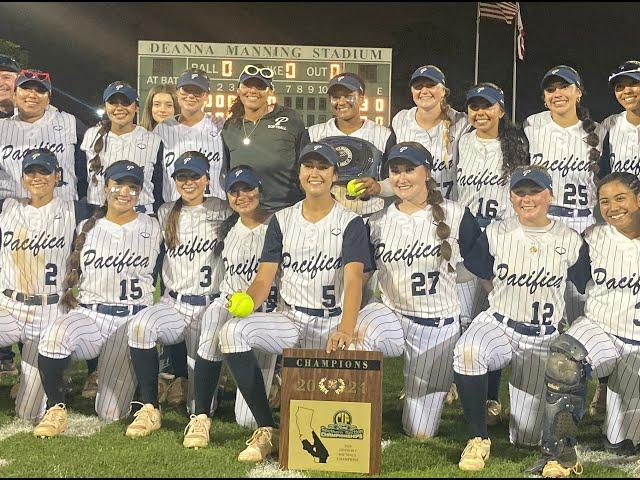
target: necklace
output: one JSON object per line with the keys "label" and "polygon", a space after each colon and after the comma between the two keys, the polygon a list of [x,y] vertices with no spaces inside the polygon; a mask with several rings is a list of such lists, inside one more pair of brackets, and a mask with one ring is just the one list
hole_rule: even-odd
{"label": "necklace", "polygon": [[260,117],[260,118],[253,128],[249,134],[247,134],[245,126],[245,120],[243,117],[242,122],[243,130],[245,137],[243,140],[243,144],[245,145],[249,145],[251,143],[250,136],[253,135],[259,124],[262,119],[262,117]]}

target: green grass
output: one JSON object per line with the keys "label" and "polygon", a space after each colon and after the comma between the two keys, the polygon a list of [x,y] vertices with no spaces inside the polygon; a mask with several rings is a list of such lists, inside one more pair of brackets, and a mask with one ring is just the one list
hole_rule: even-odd
{"label": "green grass", "polygon": [[[182,448],[182,432],[188,421],[188,415],[180,410],[164,408],[162,429],[141,440],[123,437],[128,420],[108,425],[90,437],[63,436],[45,440],[33,437],[30,432],[19,433],[0,441],[0,459],[7,460],[8,466],[0,460],[0,477],[245,477],[253,469],[253,465],[240,464],[235,458],[252,432],[234,423],[231,387],[227,387],[226,398],[212,424],[212,442],[208,448],[195,451]],[[392,359],[384,362],[383,439],[392,441],[382,454],[382,477],[527,477],[526,470],[538,456],[537,449],[517,448],[509,444],[506,424],[491,428],[492,452],[486,468],[481,473],[469,474],[456,468],[460,453],[467,441],[466,428],[458,402],[445,408],[439,433],[436,438],[423,441],[408,438],[402,433],[401,414],[395,407],[397,395],[402,386],[402,360]],[[14,421],[13,402],[8,398],[11,385],[15,378],[3,378],[0,384],[0,432]],[[599,450],[601,418],[588,418],[583,423],[579,441]],[[582,476],[588,478],[629,476],[623,469],[586,462]],[[94,416],[93,403],[76,395],[68,398],[69,411]],[[72,374],[75,389],[80,391],[84,376],[84,362],[76,362]],[[330,477],[351,477],[355,474],[306,472],[307,476]],[[503,406],[507,406],[506,371],[501,392]],[[608,464],[617,465],[616,460],[608,456]],[[592,383],[589,398],[594,390]]]}

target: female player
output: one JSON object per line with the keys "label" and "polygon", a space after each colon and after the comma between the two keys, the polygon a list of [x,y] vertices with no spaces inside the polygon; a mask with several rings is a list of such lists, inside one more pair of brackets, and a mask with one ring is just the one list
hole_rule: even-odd
{"label": "female player", "polygon": [[[135,389],[135,380],[126,341],[128,323],[153,302],[154,270],[160,250],[161,232],[157,220],[151,216],[137,213],[135,207],[144,182],[144,172],[141,167],[130,161],[123,160],[114,163],[105,169],[105,183],[106,205],[79,226],[69,264],[69,271],[65,279],[61,304],[71,309],[68,314],[56,316],[42,334],[38,347],[38,367],[47,398],[47,413],[34,431],[34,435],[44,437],[56,436],[67,428],[67,416],[62,377],[72,355],[85,360],[100,356],[98,368],[98,391],[95,406],[99,419],[109,422],[117,421],[129,413],[131,400]],[[74,298],[72,289],[78,286],[78,298]]]}
{"label": "female player", "polygon": [[16,400],[16,413],[19,417],[32,421],[41,419],[45,411],[44,392],[37,367],[37,347],[40,336],[51,320],[59,315],[58,304],[62,291],[62,280],[65,276],[76,224],[87,216],[87,210],[75,202],[54,196],[56,186],[60,179],[59,166],[56,156],[48,149],[29,150],[22,160],[22,183],[29,195],[28,199],[0,199],[0,230],[4,245],[0,250],[0,280],[4,289],[0,295],[0,346],[8,346],[19,341],[23,342],[20,384]]}
{"label": "female player", "polygon": [[[391,130],[368,119],[363,120],[361,110],[365,102],[366,87],[364,81],[357,75],[348,72],[344,72],[333,77],[329,82],[327,91],[334,117],[326,122],[309,127],[308,132],[310,141],[320,141],[328,137],[340,137],[349,136],[367,141],[376,150],[375,154],[381,161],[383,157],[396,142]],[[349,196],[345,185],[334,185],[332,193],[341,204],[352,211],[366,217],[384,208],[384,200],[380,198],[367,198],[365,201],[361,195],[353,199]],[[365,179],[362,183],[367,184]]]}
{"label": "female player", "polygon": [[176,201],[179,197],[172,176],[177,158],[187,151],[197,151],[205,155],[209,162],[209,184],[205,192],[205,196],[214,196],[220,199],[225,198],[221,181],[225,171],[225,165],[224,150],[221,133],[221,122],[204,111],[210,90],[209,79],[206,73],[199,69],[191,69],[186,71],[177,79],[178,101],[180,112],[175,118],[169,118],[155,126],[154,132],[162,138],[163,143],[164,167],[163,198],[165,202]]}
{"label": "female player", "polygon": [[81,146],[88,160],[88,181],[87,202],[96,206],[104,205],[105,199],[103,170],[114,162],[125,158],[142,167],[145,177],[136,210],[143,213],[153,213],[162,203],[162,141],[160,137],[135,124],[134,120],[137,113],[139,100],[135,89],[125,82],[117,81],[108,85],[103,93],[103,98],[107,119],[102,121],[98,125],[88,129]]}
{"label": "female player", "polygon": [[[560,65],[549,70],[544,76],[541,83],[544,104],[549,111],[532,115],[524,121],[524,130],[529,142],[531,164],[541,165],[547,168],[553,180],[553,196],[554,202],[549,209],[549,214],[553,219],[558,220],[580,233],[588,226],[595,223],[594,210],[596,206],[596,195],[595,180],[600,168],[600,159],[602,135],[598,128],[598,124],[591,119],[582,99],[585,93],[584,85],[577,71],[570,66]],[[582,313],[585,298],[576,291],[574,284],[569,283],[567,287],[566,310],[566,320],[569,324]]]}
{"label": "female player", "polygon": [[456,111],[447,102],[451,90],[446,86],[446,78],[441,69],[433,65],[426,65],[418,68],[413,73],[409,82],[411,94],[415,107],[407,110],[402,110],[395,115],[392,121],[392,128],[398,142],[415,141],[426,147],[433,157],[433,177],[445,198],[456,199],[456,158],[454,146],[460,136],[469,127],[464,113]]}
{"label": "female player", "polygon": [[[490,83],[481,83],[471,88],[466,94],[467,117],[474,130],[462,135],[458,143],[457,152],[457,180],[458,200],[463,207],[468,207],[480,226],[484,230],[493,220],[501,220],[513,214],[509,197],[508,177],[516,166],[529,164],[527,138],[515,128],[505,113],[503,91],[497,85]],[[476,276],[470,281],[458,284],[458,292],[461,304],[461,323],[465,329],[474,316],[487,307],[486,293],[482,287],[478,288],[479,284]],[[490,426],[498,423],[501,417],[502,408],[499,399],[500,370],[489,373],[489,383],[487,409],[487,421]]]}
{"label": "female player", "polygon": [[84,124],[73,115],[58,110],[50,104],[52,92],[52,85],[49,73],[35,70],[21,70],[15,82],[15,105],[17,113],[0,124],[0,151],[4,152],[0,160],[0,199],[9,197],[22,198],[27,197],[27,191],[21,181],[22,177],[21,164],[15,158],[21,158],[27,150],[37,148],[47,148],[57,156],[61,169],[61,179],[58,183],[56,196],[66,200],[76,200],[85,196],[87,188],[86,175],[86,158],[80,147],[86,128]]}
{"label": "female player", "polygon": [[[399,333],[405,356],[404,373],[406,393],[402,421],[405,432],[410,436],[426,438],[436,435],[444,402],[453,378],[453,348],[460,335],[460,305],[456,292],[456,264],[471,254],[472,248],[481,232],[469,210],[455,202],[444,199],[431,174],[432,157],[425,147],[416,142],[402,142],[391,148],[388,158],[389,180],[399,200],[384,211],[372,215],[369,219],[372,246],[378,274],[382,303],[373,303],[364,307],[359,316],[363,326],[383,324],[386,331]],[[358,329],[357,337],[367,337],[366,333]]]}
{"label": "female player", "polygon": [[[222,357],[219,351],[219,332],[221,327],[231,316],[227,309],[227,296],[235,291],[246,290],[250,285],[258,269],[258,260],[262,251],[268,223],[271,215],[260,207],[261,181],[249,166],[240,166],[229,171],[225,181],[225,188],[230,207],[235,211],[219,228],[218,239],[214,254],[221,259],[224,266],[224,277],[220,286],[220,297],[212,302],[203,315],[199,346],[195,364],[195,411],[185,431],[184,446],[190,448],[204,447],[208,444],[211,421],[209,417],[210,408],[222,366]],[[242,397],[239,393],[236,398],[236,418],[241,425],[249,427],[254,420]],[[269,376],[273,371],[275,356],[256,351],[256,356],[261,367],[265,378],[265,389],[271,382]],[[276,290],[273,286],[268,298],[260,310],[270,312],[275,308]]]}
{"label": "female player", "polygon": [[599,182],[597,192],[601,214],[606,223],[591,226],[583,233],[590,257],[583,263],[577,284],[580,291],[586,286],[585,315],[577,319],[568,330],[551,344],[551,352],[545,371],[547,390],[542,443],[542,459],[532,470],[546,477],[567,477],[581,471],[575,448],[578,423],[584,414],[587,382],[591,369],[597,377],[609,377],[608,397],[604,427],[607,448],[619,454],[636,454],[635,448],[640,442],[640,414],[635,405],[639,403],[640,339],[640,323],[637,311],[640,304],[640,264],[638,254],[640,234],[640,179],[629,172],[613,172]]}
{"label": "female player", "polygon": [[462,453],[459,466],[462,470],[482,471],[489,456],[491,443],[486,426],[487,373],[511,365],[510,390],[510,440],[512,444],[537,445],[540,441],[545,389],[543,373],[550,343],[558,336],[557,326],[564,312],[564,292],[569,271],[578,261],[582,243],[581,236],[561,222],[549,218],[548,213],[553,198],[551,177],[543,167],[537,166],[517,167],[510,179],[510,197],[516,216],[489,224],[475,246],[477,255],[465,260],[465,266],[481,279],[493,281],[493,288],[489,295],[489,308],[477,316],[457,342],[454,353],[455,380],[471,437]]}
{"label": "female player", "polygon": [[237,93],[237,97],[230,109],[230,115],[224,125],[223,134],[225,145],[228,150],[230,169],[242,165],[247,165],[252,167],[263,183],[261,204],[267,211],[272,212],[291,206],[302,199],[302,193],[297,182],[296,164],[300,150],[308,141],[304,124],[298,112],[278,104],[270,102],[270,98],[275,96],[273,81],[274,73],[272,69],[258,65],[247,65],[239,76]]}
{"label": "female player", "polygon": [[[218,242],[216,231],[230,213],[229,209],[220,199],[212,197],[205,198],[204,193],[209,181],[209,162],[203,154],[193,151],[184,153],[176,160],[173,175],[180,198],[176,201],[164,204],[158,214],[163,233],[166,253],[163,260],[162,276],[166,291],[156,304],[148,308],[128,324],[128,339],[133,367],[139,386],[139,399],[143,406],[127,429],[126,435],[132,437],[146,436],[161,426],[158,396],[158,354],[155,344],[171,345],[185,339],[189,356],[194,359],[198,343],[201,317],[206,308],[218,295],[223,265],[219,258],[215,258],[213,252]],[[188,389],[188,398],[193,398],[193,386]],[[177,381],[186,382],[184,378],[178,377]],[[189,405],[188,410],[193,412],[193,405]]]}
{"label": "female player", "polygon": [[628,60],[618,67],[609,77],[609,83],[619,104],[623,107],[624,111],[610,116],[602,122],[602,128],[606,133],[603,149],[603,171],[610,172],[625,171],[636,175],[640,174],[640,144],[637,137],[637,130],[640,123],[640,61]]}
{"label": "female player", "polygon": [[173,118],[180,113],[177,94],[175,87],[169,84],[158,84],[151,88],[147,96],[144,109],[142,113],[142,117],[140,121],[140,125],[149,131],[153,131],[156,126],[166,120]]}
{"label": "female player", "polygon": [[[256,421],[258,427],[237,460],[252,462],[261,461],[278,449],[278,432],[270,410],[262,376],[252,348],[276,354],[289,347],[314,348],[326,347],[327,353],[347,346],[352,342],[355,331],[368,331],[383,330],[382,325],[371,324],[371,329],[359,327],[356,322],[361,301],[363,269],[371,270],[370,254],[363,247],[369,239],[361,218],[338,203],[331,195],[332,184],[337,178],[338,152],[329,145],[311,142],[301,151],[299,179],[306,198],[293,206],[275,213],[269,224],[257,274],[246,293],[252,298],[254,307],[262,305],[269,295],[276,273],[280,270],[279,292],[284,306],[276,313],[254,313],[246,318],[234,318],[225,323],[220,332],[220,346],[233,376]],[[386,353],[397,356],[402,353],[402,334],[398,332],[397,343],[355,338],[356,348],[381,349]],[[313,438],[303,438],[308,442],[315,443]],[[236,315],[232,305],[231,314]]]}

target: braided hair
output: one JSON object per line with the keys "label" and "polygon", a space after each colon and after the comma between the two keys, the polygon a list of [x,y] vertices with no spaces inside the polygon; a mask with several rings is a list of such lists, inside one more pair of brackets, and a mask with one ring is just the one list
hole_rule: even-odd
{"label": "braided hair", "polygon": [[106,138],[111,129],[111,119],[105,118],[99,122],[96,126],[99,126],[96,139],[93,145],[94,157],[89,160],[89,171],[92,175],[91,181],[94,186],[98,184],[98,180],[97,175],[102,172],[103,167],[101,163],[100,154],[104,148]]}

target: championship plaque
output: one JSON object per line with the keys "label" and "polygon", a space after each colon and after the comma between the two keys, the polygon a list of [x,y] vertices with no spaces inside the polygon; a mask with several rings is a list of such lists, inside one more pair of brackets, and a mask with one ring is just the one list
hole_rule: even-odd
{"label": "championship plaque", "polygon": [[376,474],[380,472],[381,454],[381,432],[382,356],[381,352],[344,350],[328,354],[323,350],[299,349],[285,349],[283,353],[281,418],[280,425],[280,464],[286,469],[332,471]]}

